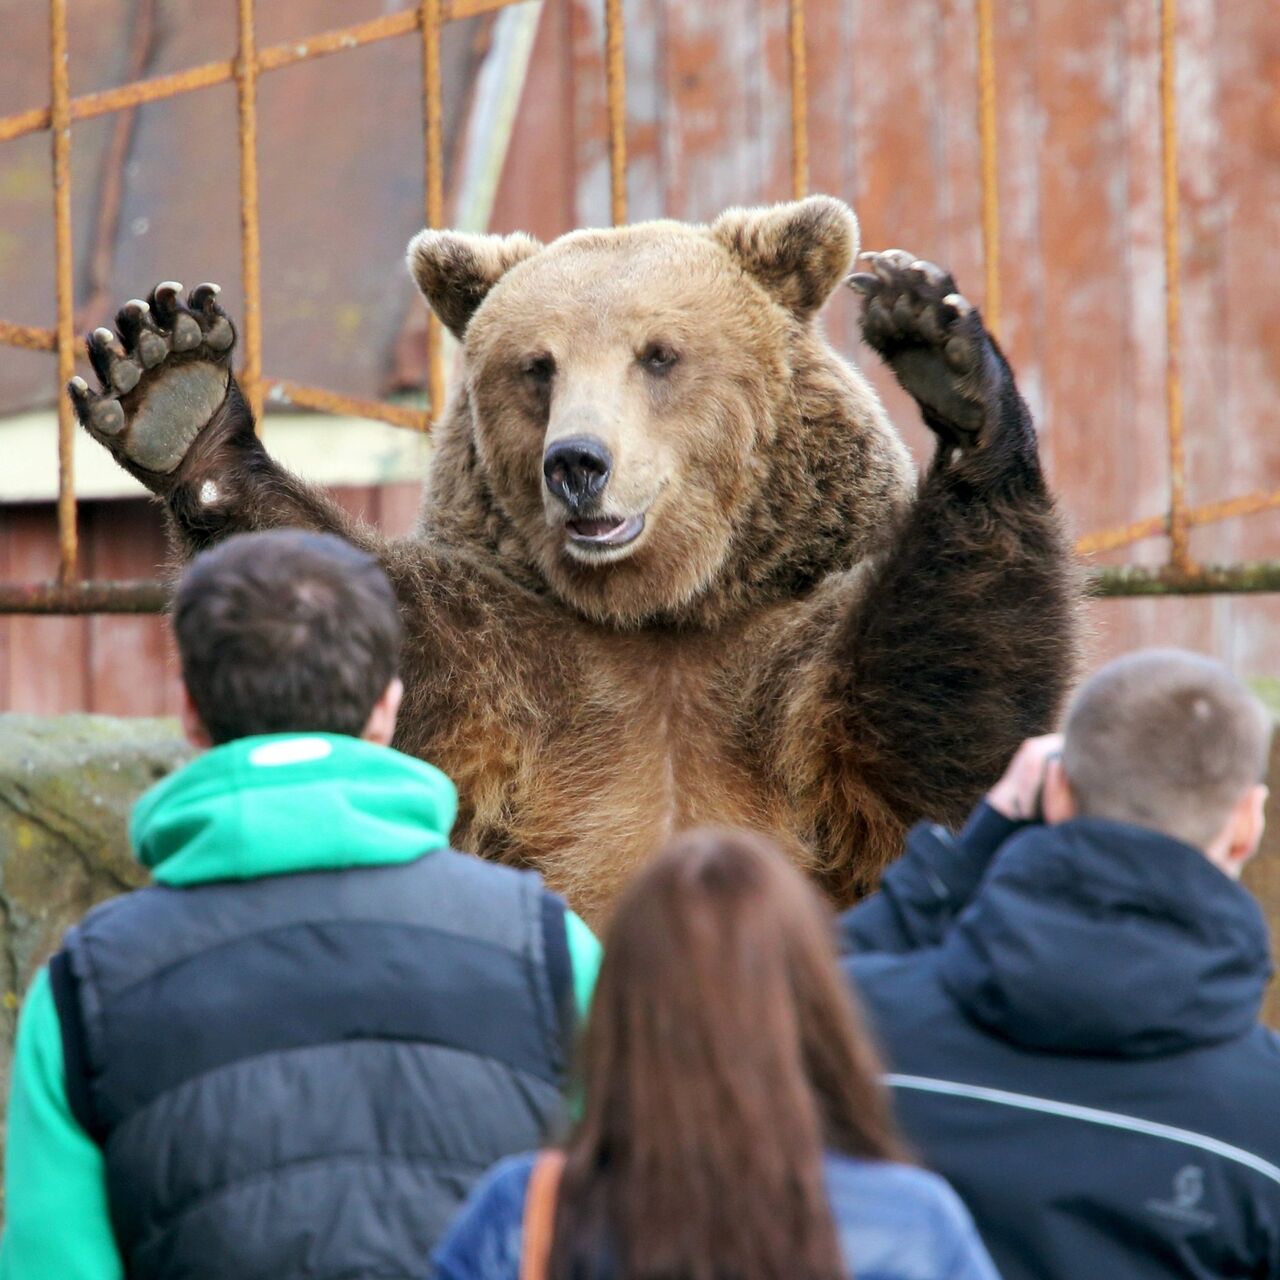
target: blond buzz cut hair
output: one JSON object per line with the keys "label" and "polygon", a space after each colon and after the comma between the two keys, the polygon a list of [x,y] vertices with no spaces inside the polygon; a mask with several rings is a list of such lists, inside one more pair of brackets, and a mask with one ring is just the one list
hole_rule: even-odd
{"label": "blond buzz cut hair", "polygon": [[1110,819],[1154,829],[1200,849],[1206,849],[1222,830],[1241,795],[1266,777],[1272,723],[1265,706],[1223,665],[1204,656],[1178,649],[1150,649],[1127,655],[1105,666],[1082,686],[1071,703],[1066,720],[1062,761],[1080,815]]}

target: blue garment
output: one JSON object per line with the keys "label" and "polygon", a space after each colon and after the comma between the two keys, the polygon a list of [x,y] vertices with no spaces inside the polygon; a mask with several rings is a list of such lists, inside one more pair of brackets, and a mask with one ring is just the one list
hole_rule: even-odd
{"label": "blue garment", "polygon": [[1197,850],[1152,830],[1091,817],[1022,829],[983,805],[958,839],[938,827],[918,826],[878,894],[842,918],[844,940],[864,953],[845,960],[886,1052],[899,1120],[925,1162],[948,1178],[968,1205],[1005,1280],[1074,1280],[1091,1276],[1151,1280],[1280,1276],[1280,1038],[1256,1022],[1271,967],[1266,926],[1256,901]]}
{"label": "blue garment", "polygon": [[[909,1166],[830,1155],[825,1162],[828,1194],[845,1264],[857,1280],[1000,1280],[964,1206],[940,1177]],[[434,1258],[436,1280],[518,1280],[524,1206],[534,1155],[525,1155],[501,1161],[476,1188],[439,1247]]]}

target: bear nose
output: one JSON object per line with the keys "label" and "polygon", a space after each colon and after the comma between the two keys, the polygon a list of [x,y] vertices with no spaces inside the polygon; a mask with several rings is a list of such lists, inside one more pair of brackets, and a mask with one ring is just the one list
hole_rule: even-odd
{"label": "bear nose", "polygon": [[576,512],[586,503],[597,496],[605,488],[612,466],[612,458],[607,446],[599,438],[584,435],[571,437],[554,442],[545,453],[543,470],[548,490]]}

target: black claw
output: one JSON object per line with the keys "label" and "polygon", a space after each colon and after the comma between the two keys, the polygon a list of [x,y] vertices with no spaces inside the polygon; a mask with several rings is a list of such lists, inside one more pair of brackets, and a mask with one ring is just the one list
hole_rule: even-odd
{"label": "black claw", "polygon": [[86,349],[90,363],[103,386],[110,386],[110,373],[113,360],[123,355],[123,351],[119,349],[114,334],[106,328],[97,328],[86,337]]}
{"label": "black claw", "polygon": [[895,275],[905,270],[916,260],[913,255],[899,249],[891,249],[876,254],[872,260],[872,266],[877,275],[886,283],[892,283]]}
{"label": "black claw", "polygon": [[116,313],[116,327],[126,352],[134,348],[143,329],[146,318],[149,318],[149,309],[146,303],[138,299],[132,299]]}
{"label": "black claw", "polygon": [[90,389],[85,380],[78,376],[74,376],[68,383],[66,389],[78,418],[83,425],[86,421],[89,405]]}
{"label": "black claw", "polygon": [[171,328],[179,312],[181,284],[173,281],[166,281],[157,285],[149,297],[150,309],[158,325],[166,330]]}
{"label": "black claw", "polygon": [[195,287],[189,295],[188,304],[192,311],[212,314],[216,306],[216,300],[221,291],[219,285],[212,283],[202,283]]}
{"label": "black claw", "polygon": [[847,277],[846,283],[851,289],[864,295],[870,295],[880,286],[880,280],[876,275],[868,273],[854,273]]}
{"label": "black claw", "polygon": [[954,284],[949,275],[944,269],[929,261],[918,259],[911,263],[909,270],[922,279],[927,286],[945,293],[953,291]]}

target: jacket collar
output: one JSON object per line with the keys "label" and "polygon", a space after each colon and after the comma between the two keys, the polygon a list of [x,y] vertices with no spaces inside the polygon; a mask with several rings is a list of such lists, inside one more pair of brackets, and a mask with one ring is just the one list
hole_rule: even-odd
{"label": "jacket collar", "polygon": [[1038,1049],[1133,1056],[1171,1052],[1236,1037],[1255,1025],[1271,967],[1267,931],[1261,910],[1250,894],[1212,865],[1201,852],[1155,831],[1103,819],[1081,818],[1053,827],[1034,827],[1017,835],[1001,850],[986,880],[943,944],[939,959],[941,980],[971,1017],[1008,1039]]}

